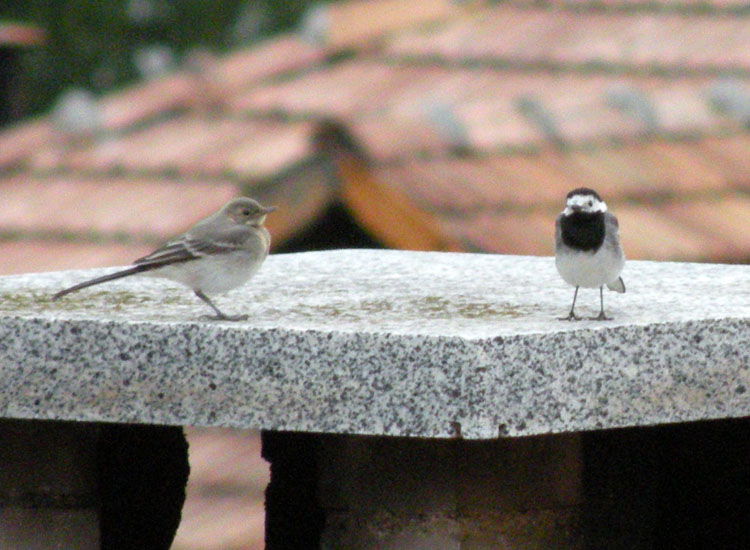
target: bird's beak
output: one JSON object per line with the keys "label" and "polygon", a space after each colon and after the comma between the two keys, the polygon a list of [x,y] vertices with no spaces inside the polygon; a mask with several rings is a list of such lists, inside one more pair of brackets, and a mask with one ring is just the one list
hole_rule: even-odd
{"label": "bird's beak", "polygon": [[578,205],[573,205],[572,204],[571,209],[573,212],[580,212],[583,210],[582,206]]}
{"label": "bird's beak", "polygon": [[268,214],[278,209],[278,207],[276,206],[270,206],[268,207],[261,207],[262,209],[262,213],[264,214]]}

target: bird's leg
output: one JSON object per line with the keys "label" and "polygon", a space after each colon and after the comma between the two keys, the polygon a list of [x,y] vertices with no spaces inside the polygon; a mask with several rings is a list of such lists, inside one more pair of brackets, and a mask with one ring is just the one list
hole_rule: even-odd
{"label": "bird's leg", "polygon": [[579,288],[580,287],[576,286],[575,289],[573,302],[569,313],[567,317],[562,317],[558,319],[561,320],[565,320],[569,321],[576,320],[580,320],[580,317],[576,316],[574,312],[575,302],[576,304],[577,295]]}
{"label": "bird's leg", "polygon": [[603,286],[601,286],[600,289],[600,304],[601,304],[599,316],[589,318],[592,320],[598,320],[602,321],[607,320],[612,320],[612,318],[611,317],[607,317],[604,311],[603,298]]}
{"label": "bird's leg", "polygon": [[206,303],[216,312],[216,316],[205,315],[201,316],[202,319],[213,320],[239,321],[248,319],[248,315],[237,315],[233,316],[224,314],[201,290],[194,290],[195,294],[202,300]]}

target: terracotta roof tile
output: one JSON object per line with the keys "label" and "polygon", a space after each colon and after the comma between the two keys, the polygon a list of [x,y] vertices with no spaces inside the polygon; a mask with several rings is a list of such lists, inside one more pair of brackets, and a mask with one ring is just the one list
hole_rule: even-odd
{"label": "terracotta roof tile", "polygon": [[54,142],[56,134],[50,121],[46,119],[37,119],[15,125],[2,131],[0,135],[0,168],[6,168],[18,163],[27,158],[30,152],[44,147]]}
{"label": "terracotta roof tile", "polygon": [[179,116],[122,136],[108,136],[90,145],[66,152],[56,163],[67,168],[87,172],[108,172],[118,169],[134,172],[152,172],[178,169],[182,163],[194,163],[198,157],[214,148],[237,139],[242,135],[244,128],[242,123],[229,120],[216,120],[191,116]]}
{"label": "terracotta roof tile", "polygon": [[[362,139],[374,143],[374,157],[383,160],[397,152],[402,156],[444,148],[428,135],[430,125],[438,139],[450,144],[457,133],[466,148],[483,151],[539,143],[546,139],[535,122],[520,113],[519,98],[533,99],[549,115],[562,139],[573,141],[636,137],[651,129],[644,121],[609,104],[612,91],[625,86],[633,94],[641,93],[653,106],[657,128],[668,133],[703,133],[737,129],[736,123],[712,110],[705,96],[706,78],[615,77],[593,74],[556,74],[463,67],[395,65],[372,59],[350,61],[282,82],[260,87],[240,96],[231,106],[236,110],[253,112],[280,112],[297,116],[334,116],[350,127],[369,126]],[[409,136],[420,135],[428,140],[423,148]],[[406,137],[400,142],[391,135],[397,127]],[[379,131],[389,137],[380,140]]]}
{"label": "terracotta roof tile", "polygon": [[317,5],[310,9],[300,31],[310,39],[325,45],[329,50],[350,47],[361,47],[371,41],[396,30],[444,18],[455,14],[459,8],[449,0],[422,0],[415,2],[408,0],[380,0],[376,2],[359,0],[349,0]]}
{"label": "terracotta roof tile", "polygon": [[300,160],[309,154],[307,139],[310,124],[292,124],[187,115],[178,117],[124,136],[106,138],[94,144],[60,156],[55,163],[76,170],[106,172],[118,169],[139,173],[148,172],[176,172],[190,176],[200,174],[218,176],[226,172],[236,171],[244,176],[264,177]]}
{"label": "terracotta roof tile", "polygon": [[153,250],[153,246],[140,244],[98,243],[71,241],[60,241],[44,239],[22,239],[18,240],[0,240],[0,275],[73,269],[85,269],[97,267],[128,265],[136,258],[144,256]]}
{"label": "terracotta roof tile", "polygon": [[234,94],[245,88],[258,83],[267,78],[309,67],[323,61],[325,53],[321,48],[301,39],[293,34],[284,34],[244,49],[233,52],[218,61],[213,74],[219,86],[229,95]]}
{"label": "terracotta roof tile", "polygon": [[723,173],[725,179],[729,185],[750,190],[750,135],[744,134],[719,138],[707,138],[702,140],[695,145],[699,155],[705,158],[706,162],[710,163]]}
{"label": "terracotta roof tile", "polygon": [[[201,159],[200,166],[204,172],[213,173],[231,172],[250,179],[263,179],[277,175],[297,163],[307,159],[313,154],[311,139],[313,124],[309,122],[294,122],[286,123],[262,122],[252,125],[254,131],[246,132],[242,140],[216,149]],[[251,127],[250,123],[245,125]]]}
{"label": "terracotta roof tile", "polygon": [[268,85],[239,96],[230,103],[230,108],[241,111],[283,111],[294,113],[333,116],[351,115],[364,105],[367,109],[366,102],[378,94],[380,90],[391,90],[402,71],[396,70],[382,63],[358,60],[352,60],[328,66],[320,70],[303,75],[297,79]]}
{"label": "terracotta roof tile", "polygon": [[736,129],[736,124],[727,118],[719,115],[716,111],[712,109],[703,92],[704,88],[700,83],[685,83],[653,90],[649,94],[649,100],[653,103],[659,129],[671,133],[683,133],[700,132],[709,129],[714,133],[726,128]]}
{"label": "terracotta roof tile", "polygon": [[675,201],[664,208],[673,217],[683,223],[710,236],[714,242],[714,246],[710,249],[711,253],[710,259],[717,261],[746,260],[750,259],[750,241],[747,237],[747,228],[750,217],[750,195],[735,193],[725,196],[697,200]]}
{"label": "terracotta roof tile", "polygon": [[556,207],[569,190],[583,184],[569,170],[561,169],[560,155],[552,151],[541,154],[522,154],[494,155],[484,158],[439,159],[409,162],[379,169],[377,173],[381,179],[401,189],[416,200],[422,207],[439,211],[460,213],[473,212],[484,209],[532,209],[541,206]]}
{"label": "terracotta roof tile", "polygon": [[105,97],[100,102],[104,127],[111,130],[115,130],[129,127],[140,121],[184,107],[189,104],[196,89],[193,77],[183,73],[176,73],[158,79],[142,82]]}
{"label": "terracotta roof tile", "polygon": [[700,154],[700,150],[692,141],[680,142],[665,142],[655,141],[648,145],[648,150],[651,154],[652,164],[658,167],[660,180],[665,181],[676,190],[683,191],[692,191],[717,189],[728,185],[728,181],[722,176],[722,168],[710,159]]}
{"label": "terracotta roof tile", "polygon": [[[579,65],[600,64],[641,68],[678,68],[698,71],[733,68],[750,69],[750,19],[718,14],[690,14],[650,12],[611,12],[551,9],[543,6],[520,6],[504,3],[488,11],[480,12],[468,23],[461,21],[458,25],[401,35],[393,39],[387,48],[390,55],[410,57],[440,57],[453,61],[481,60],[523,63],[536,62]],[[728,36],[733,36],[730,49],[724,39]]]}
{"label": "terracotta roof tile", "polygon": [[671,216],[667,209],[642,205],[632,205],[620,204],[613,211],[619,219],[621,239],[626,256],[633,259],[707,261],[727,257],[731,252],[731,247],[724,243],[719,242],[702,231]]}
{"label": "terracotta roof tile", "polygon": [[478,172],[482,167],[469,163],[453,161],[443,162],[439,161],[433,162],[412,161],[399,165],[374,169],[377,180],[399,189],[415,200],[418,205],[427,211],[434,210],[452,212],[464,212],[479,209],[482,205],[481,185],[489,183],[483,179],[477,180],[476,174],[467,174],[466,171],[473,168]]}
{"label": "terracotta roof tile", "polygon": [[575,6],[581,8],[601,9],[602,7],[613,8],[626,8],[641,7],[648,10],[671,8],[681,10],[698,8],[698,10],[705,11],[709,9],[742,8],[747,5],[745,0],[542,0],[513,0],[515,4],[542,4],[546,6],[563,7]]}
{"label": "terracotta roof tile", "polygon": [[0,25],[0,46],[32,46],[41,44],[45,42],[46,38],[45,32],[41,29],[35,26],[23,23],[7,22],[2,22]]}
{"label": "terracotta roof tile", "polygon": [[261,447],[259,434],[253,431],[224,428],[186,428],[186,436],[189,442],[191,467],[190,484],[197,489],[220,488],[224,487],[245,490],[251,489],[261,494],[269,480],[268,464],[260,457]]}
{"label": "terracotta roof tile", "polygon": [[424,118],[402,117],[382,117],[373,116],[358,119],[351,122],[348,127],[359,145],[365,150],[367,156],[378,161],[385,161],[399,157],[412,158],[424,153],[434,154],[450,151],[452,144],[446,135],[441,135],[437,127]]}
{"label": "terracotta roof tile", "polygon": [[546,151],[538,154],[498,156],[494,161],[498,168],[498,172],[506,174],[511,178],[520,183],[514,203],[524,207],[531,207],[540,205],[561,206],[563,198],[567,192],[576,187],[581,186],[582,182],[576,174],[564,168],[560,163],[561,154],[553,151]]}
{"label": "terracotta roof tile", "polygon": [[441,221],[451,235],[465,243],[469,250],[508,254],[535,255],[551,255],[554,251],[554,226],[555,214],[551,212],[516,212],[505,211],[493,213],[483,213],[475,217],[448,219]]}
{"label": "terracotta roof tile", "polygon": [[676,142],[664,143],[658,142],[631,145],[619,148],[599,148],[591,150],[573,151],[556,159],[556,165],[578,181],[580,185],[596,188],[606,197],[668,195],[677,193],[722,187],[725,183],[719,172],[699,157],[691,156],[689,145]]}
{"label": "terracotta roof tile", "polygon": [[217,548],[230,548],[234,550],[263,550],[263,544],[265,515],[263,500],[254,495],[218,495],[214,496],[201,494],[192,495],[190,483],[188,489],[188,497],[182,510],[182,520],[172,546],[172,550],[213,550]]}
{"label": "terracotta roof tile", "polygon": [[711,190],[724,191],[737,186],[732,178],[741,177],[728,171],[731,167],[701,153],[700,142],[668,142],[654,141],[616,147],[601,147],[564,152],[548,151],[526,154],[520,153],[498,154],[478,157],[419,159],[377,168],[379,178],[403,190],[425,208],[446,211],[473,211],[484,207],[501,208],[517,207],[532,208],[544,205],[557,207],[561,198],[572,188],[586,186],[596,188],[609,202],[631,198],[661,201]]}
{"label": "terracotta roof tile", "polygon": [[260,438],[258,432],[217,428],[186,428],[185,432],[189,445],[189,456],[191,471],[187,489],[187,497],[180,526],[173,546],[174,550],[211,550],[219,547],[246,550],[262,550],[264,534],[264,497],[263,492],[269,477],[268,465],[260,456]]}
{"label": "terracotta roof tile", "polygon": [[97,179],[74,177],[31,178],[20,174],[0,180],[4,203],[0,229],[27,232],[42,231],[117,234],[154,238],[169,238],[185,229],[192,223],[216,210],[225,202],[239,194],[237,185],[220,181],[180,182],[137,178]]}

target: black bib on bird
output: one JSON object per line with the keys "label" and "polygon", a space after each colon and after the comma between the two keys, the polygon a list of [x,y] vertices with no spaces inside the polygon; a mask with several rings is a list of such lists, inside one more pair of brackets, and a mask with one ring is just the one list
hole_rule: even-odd
{"label": "black bib on bird", "polygon": [[585,212],[575,212],[568,216],[562,216],[561,221],[561,235],[563,243],[572,249],[583,251],[596,251],[603,244],[605,236],[605,226],[604,213],[600,212],[587,213]]}

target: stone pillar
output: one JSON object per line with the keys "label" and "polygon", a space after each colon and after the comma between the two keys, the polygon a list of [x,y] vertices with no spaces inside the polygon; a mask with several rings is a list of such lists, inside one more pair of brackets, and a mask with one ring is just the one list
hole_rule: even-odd
{"label": "stone pillar", "polygon": [[25,420],[0,420],[0,550],[129,550],[142,547],[152,550],[169,550],[179,524],[189,470],[186,441],[180,427]]}
{"label": "stone pillar", "polygon": [[[338,550],[355,548],[363,550],[480,550],[549,549],[564,550],[584,548],[580,525],[581,503],[581,469],[579,436],[572,435],[479,441],[325,435],[317,435],[317,450],[313,461],[300,454],[300,459],[316,467],[316,480],[301,480],[302,485],[317,484],[317,496],[303,496],[299,504],[321,511],[326,520],[321,526],[319,549]],[[287,450],[282,454],[280,440],[286,434],[275,434],[275,456],[289,463],[295,455],[295,434],[287,434]],[[274,456],[268,456],[272,461],[272,487],[280,469],[274,470]],[[269,550],[292,547],[279,544],[267,546]],[[268,515],[273,516],[274,506],[269,504]],[[289,490],[286,498],[293,498],[294,490]],[[273,522],[279,518],[268,517],[266,521]],[[283,526],[277,525],[277,532],[283,532]]]}
{"label": "stone pillar", "polygon": [[0,547],[4,550],[95,550],[99,549],[99,527],[96,444],[98,437],[98,428],[89,424],[0,420]]}

